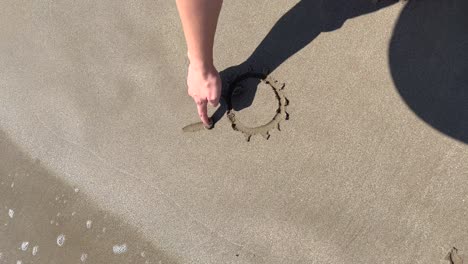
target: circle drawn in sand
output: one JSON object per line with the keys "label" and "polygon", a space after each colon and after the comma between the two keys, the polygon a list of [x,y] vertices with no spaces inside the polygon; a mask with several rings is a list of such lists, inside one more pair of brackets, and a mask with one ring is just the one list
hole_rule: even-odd
{"label": "circle drawn in sand", "polygon": [[289,116],[287,108],[289,101],[285,95],[284,92],[285,83],[281,83],[269,76],[267,70],[262,73],[250,71],[236,77],[229,85],[231,93],[235,93],[236,89],[241,86],[240,83],[245,80],[251,78],[258,79],[269,86],[274,93],[278,103],[278,106],[275,114],[270,121],[263,125],[254,127],[250,127],[242,123],[240,119],[236,116],[236,112],[230,105],[227,115],[232,124],[232,128],[235,130],[243,133],[247,142],[249,142],[252,136],[257,135],[262,135],[265,139],[269,139],[271,130],[276,128],[281,132],[280,123],[284,120],[288,120]]}

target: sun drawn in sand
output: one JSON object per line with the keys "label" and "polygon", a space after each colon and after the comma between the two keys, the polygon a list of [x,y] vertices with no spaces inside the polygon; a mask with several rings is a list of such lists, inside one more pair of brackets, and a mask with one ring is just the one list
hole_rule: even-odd
{"label": "sun drawn in sand", "polygon": [[[234,130],[243,133],[247,142],[249,142],[252,136],[259,135],[263,136],[265,139],[269,139],[271,131],[275,129],[281,132],[281,123],[285,120],[289,120],[289,114],[287,111],[287,106],[289,105],[289,101],[284,92],[285,84],[278,81],[269,76],[268,70],[264,70],[260,72],[253,71],[251,68],[245,73],[237,75],[233,80],[228,81],[229,86],[228,89],[230,92],[227,98],[221,98],[227,105],[227,116]],[[270,121],[263,125],[251,127],[243,123],[236,114],[236,111],[232,108],[231,101],[232,95],[242,89],[241,82],[250,78],[256,79],[260,82],[266,84],[266,86],[271,88],[275,95],[277,102],[277,107],[276,112]],[[208,128],[204,127],[203,123],[199,122],[184,127],[183,132],[194,132],[206,129],[211,129],[212,127]]]}
{"label": "sun drawn in sand", "polygon": [[250,78],[257,78],[271,88],[275,95],[278,104],[275,115],[273,117],[270,121],[263,125],[255,127],[250,127],[241,122],[237,115],[236,117],[236,113],[230,106],[227,112],[227,116],[232,124],[232,128],[236,131],[242,132],[244,134],[246,141],[250,141],[251,137],[255,135],[260,135],[267,139],[270,137],[270,131],[277,129],[281,132],[281,122],[284,120],[289,120],[289,114],[287,111],[287,106],[289,105],[289,101],[284,93],[285,83],[281,83],[269,76],[267,70],[265,70],[261,73],[250,71],[238,76],[235,80],[230,83],[230,87],[233,93],[235,93],[237,89],[242,89],[241,82]]}

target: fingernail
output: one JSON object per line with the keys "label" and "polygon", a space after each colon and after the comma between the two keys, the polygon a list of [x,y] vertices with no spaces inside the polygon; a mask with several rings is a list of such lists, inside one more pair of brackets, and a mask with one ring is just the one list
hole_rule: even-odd
{"label": "fingernail", "polygon": [[209,124],[204,126],[205,128],[209,130],[213,128],[214,127],[214,123],[212,119],[210,117],[209,122]]}

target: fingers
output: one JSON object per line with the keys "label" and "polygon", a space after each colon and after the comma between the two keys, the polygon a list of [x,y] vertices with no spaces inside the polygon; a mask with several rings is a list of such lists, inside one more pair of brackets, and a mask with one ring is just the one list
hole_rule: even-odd
{"label": "fingers", "polygon": [[220,98],[221,92],[221,84],[220,79],[218,79],[216,85],[216,89],[211,91],[209,94],[207,99],[211,106],[216,107],[218,106]]}
{"label": "fingers", "polygon": [[210,126],[210,122],[207,113],[207,100],[205,99],[195,99],[195,100],[197,107],[199,116],[205,126]]}
{"label": "fingers", "polygon": [[198,114],[205,127],[212,127],[210,120],[207,113],[207,103],[216,108],[219,104],[221,93],[221,81],[218,71],[213,67],[205,68],[201,69],[196,67],[189,66],[189,70],[187,78],[188,93],[193,99],[197,105]]}

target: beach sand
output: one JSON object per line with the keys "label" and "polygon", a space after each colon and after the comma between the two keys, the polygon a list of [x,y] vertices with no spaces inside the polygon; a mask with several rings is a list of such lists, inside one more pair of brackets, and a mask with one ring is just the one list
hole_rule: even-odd
{"label": "beach sand", "polygon": [[29,1],[3,0],[0,5],[0,263],[344,263],[450,263],[446,256],[455,246],[461,256],[468,250],[468,106],[467,4],[464,0],[395,2],[362,0],[350,1],[284,1],[273,4],[268,1],[225,1],[216,34],[215,61],[226,88],[245,72],[264,73],[285,86],[282,91],[289,102],[286,109],[270,87],[253,77],[231,97],[226,95],[244,131],[279,117],[280,128],[268,125],[268,141],[255,131],[247,143],[242,131],[236,131],[227,115],[228,103],[209,111],[216,123],[211,131],[194,124],[186,134],[182,128],[199,121],[195,105],[186,90],[186,48],[174,1]]}

